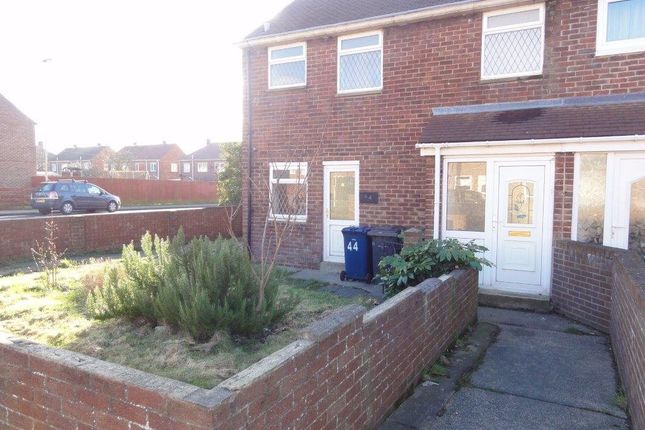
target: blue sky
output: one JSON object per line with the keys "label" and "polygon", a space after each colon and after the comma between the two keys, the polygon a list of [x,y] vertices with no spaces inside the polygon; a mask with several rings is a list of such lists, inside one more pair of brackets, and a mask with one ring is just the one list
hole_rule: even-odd
{"label": "blue sky", "polygon": [[238,0],[234,2],[210,0],[4,0],[0,3],[0,41],[0,91],[37,123],[36,136],[52,153],[72,145],[85,146],[100,143],[118,148],[132,143],[151,144],[167,141],[180,144],[186,152],[192,152],[207,141],[241,140],[242,116],[242,75],[241,50],[233,44],[281,10],[290,0]]}

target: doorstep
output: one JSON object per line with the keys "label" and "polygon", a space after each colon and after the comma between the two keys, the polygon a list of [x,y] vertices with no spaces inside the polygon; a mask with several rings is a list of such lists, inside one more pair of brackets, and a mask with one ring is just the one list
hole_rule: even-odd
{"label": "doorstep", "polygon": [[513,293],[493,289],[479,288],[479,305],[484,306],[507,309],[518,310],[526,310],[541,313],[551,313],[553,308],[548,297],[544,296],[527,294]]}

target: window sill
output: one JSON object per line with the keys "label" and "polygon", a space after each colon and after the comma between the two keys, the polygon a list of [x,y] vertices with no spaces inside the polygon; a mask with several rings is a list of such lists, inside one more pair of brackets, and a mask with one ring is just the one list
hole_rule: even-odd
{"label": "window sill", "polygon": [[377,95],[382,94],[383,90],[382,88],[378,89],[372,89],[356,91],[337,92],[336,96],[341,97],[361,96],[366,95]]}
{"label": "window sill", "polygon": [[298,224],[306,224],[307,222],[307,218],[292,218],[290,219],[286,217],[279,217],[269,216],[266,220],[273,222],[273,221],[278,222],[284,222],[282,223],[292,222]]}
{"label": "window sill", "polygon": [[307,85],[305,84],[303,85],[298,85],[281,87],[277,87],[271,88],[270,86],[267,90],[270,92],[276,92],[292,90],[306,89]]}
{"label": "window sill", "polygon": [[632,54],[636,53],[645,52],[645,44],[637,44],[639,45],[625,46],[600,46],[596,48],[595,56],[598,57],[617,55],[621,55]]}
{"label": "window sill", "polygon": [[492,78],[480,78],[480,84],[489,84],[518,81],[533,80],[544,79],[544,73],[540,73],[538,74],[526,75],[506,77]]}

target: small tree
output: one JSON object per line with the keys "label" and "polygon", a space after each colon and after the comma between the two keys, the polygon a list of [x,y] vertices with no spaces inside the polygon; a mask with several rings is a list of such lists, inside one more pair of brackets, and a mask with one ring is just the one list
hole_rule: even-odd
{"label": "small tree", "polygon": [[224,158],[225,162],[224,169],[219,175],[218,179],[219,187],[219,202],[223,205],[235,205],[240,204],[242,192],[242,171],[241,167],[242,145],[238,142],[228,143],[223,145]]}
{"label": "small tree", "polygon": [[48,289],[55,289],[59,288],[58,279],[58,274],[60,263],[66,251],[59,252],[56,243],[56,236],[57,226],[51,217],[44,223],[44,241],[36,241],[36,247],[31,249],[32,255],[39,270],[43,272],[42,279],[44,286]]}

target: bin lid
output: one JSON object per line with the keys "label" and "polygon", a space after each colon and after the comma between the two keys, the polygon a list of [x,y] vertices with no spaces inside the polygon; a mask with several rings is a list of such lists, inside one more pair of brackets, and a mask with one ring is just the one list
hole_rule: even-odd
{"label": "bin lid", "polygon": [[368,233],[371,229],[369,227],[359,226],[349,226],[351,227],[346,227],[342,229],[342,233],[347,233],[364,234]]}
{"label": "bin lid", "polygon": [[404,228],[399,226],[383,226],[381,227],[374,227],[368,232],[368,236],[375,237],[397,237],[400,235]]}

